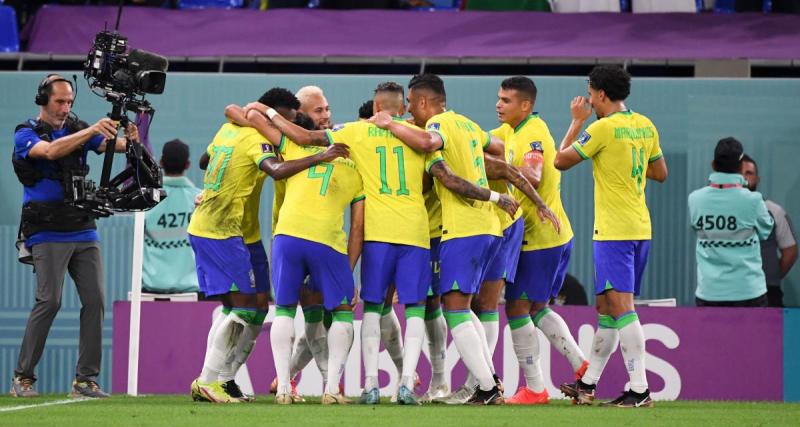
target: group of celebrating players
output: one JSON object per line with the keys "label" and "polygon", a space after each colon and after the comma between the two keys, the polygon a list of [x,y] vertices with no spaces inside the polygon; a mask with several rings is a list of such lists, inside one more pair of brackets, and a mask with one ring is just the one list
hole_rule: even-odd
{"label": "group of celebrating players", "polygon": [[[353,341],[353,306],[362,300],[361,344],[365,378],[360,403],[379,404],[378,354],[383,341],[401,377],[392,401],[414,405],[428,401],[456,404],[544,404],[549,401],[540,366],[537,327],[569,362],[575,374],[574,382],[562,384],[561,391],[579,404],[592,404],[598,379],[619,342],[631,387],[607,405],[622,407],[653,406],[645,375],[645,340],[634,306],[648,254],[651,228],[644,192],[647,178],[662,181],[668,176],[656,129],[648,118],[626,108],[624,101],[630,92],[630,75],[618,66],[597,66],[589,76],[588,99],[580,95],[571,101],[572,121],[559,147],[542,118],[533,111],[538,90],[530,78],[518,76],[501,81],[496,109],[501,126],[487,133],[469,118],[447,109],[444,82],[432,73],[412,77],[406,99],[403,87],[393,82],[380,83],[374,91],[372,118],[331,126],[328,104],[319,88],[306,86],[295,95],[281,87],[269,90],[256,103],[225,108],[228,120],[219,130],[200,162],[205,171],[203,190],[189,228],[201,289],[207,296],[219,296],[224,308],[211,324],[203,369],[191,387],[193,399],[227,403],[249,401],[233,380],[236,372],[247,358],[261,330],[271,298],[276,306],[270,339],[277,376],[273,386],[278,405],[301,401],[293,379],[313,358],[325,378],[322,404],[350,404],[339,384]],[[563,319],[547,305],[562,285],[572,249],[573,232],[560,198],[560,172],[591,158],[595,185],[594,262],[598,325],[588,360],[580,350]],[[498,302],[503,291],[514,350],[527,383],[506,400],[501,380],[495,373],[492,357],[499,335]],[[261,191],[267,174],[275,181],[270,271],[257,217]],[[448,328],[469,375],[463,386],[451,392],[444,370]],[[424,397],[415,394],[417,364],[426,335],[433,376]],[[392,305],[394,295],[406,307],[404,339]],[[305,320],[304,334],[295,338],[294,317],[300,304]],[[361,258],[361,288],[356,296],[353,269]],[[350,233],[343,230],[346,209],[350,212]],[[580,132],[594,109],[597,120]]]}

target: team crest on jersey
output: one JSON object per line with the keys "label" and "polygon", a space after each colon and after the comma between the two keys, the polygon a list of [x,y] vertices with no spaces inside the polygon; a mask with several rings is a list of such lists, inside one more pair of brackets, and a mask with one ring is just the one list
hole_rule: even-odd
{"label": "team crest on jersey", "polygon": [[577,140],[578,143],[583,146],[584,145],[591,139],[591,135],[584,131]]}
{"label": "team crest on jersey", "polygon": [[261,145],[262,153],[269,153],[273,152],[273,150],[271,144],[266,143],[262,143]]}
{"label": "team crest on jersey", "polygon": [[530,145],[531,151],[536,151],[543,152],[543,149],[541,141],[533,141],[535,142],[531,142]]}
{"label": "team crest on jersey", "polygon": [[331,131],[333,132],[336,132],[344,128],[346,126],[343,124],[338,124],[334,126],[333,127]]}
{"label": "team crest on jersey", "polygon": [[431,123],[427,126],[427,130],[431,130],[438,131],[440,130],[440,123],[436,122],[432,123]]}

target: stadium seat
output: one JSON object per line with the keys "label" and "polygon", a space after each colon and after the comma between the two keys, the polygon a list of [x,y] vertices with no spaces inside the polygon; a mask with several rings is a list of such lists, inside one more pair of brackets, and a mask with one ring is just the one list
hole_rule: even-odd
{"label": "stadium seat", "polygon": [[19,52],[19,37],[15,10],[11,6],[0,5],[0,52]]}
{"label": "stadium seat", "polygon": [[179,0],[177,3],[177,9],[194,9],[217,8],[224,8],[228,9],[233,8],[241,8],[244,4],[244,0]]}
{"label": "stadium seat", "polygon": [[552,0],[551,3],[553,11],[559,13],[592,12],[621,12],[621,5],[619,0]]}
{"label": "stadium seat", "polygon": [[654,13],[677,12],[682,12],[695,13],[699,10],[702,10],[702,0],[632,0],[632,13]]}

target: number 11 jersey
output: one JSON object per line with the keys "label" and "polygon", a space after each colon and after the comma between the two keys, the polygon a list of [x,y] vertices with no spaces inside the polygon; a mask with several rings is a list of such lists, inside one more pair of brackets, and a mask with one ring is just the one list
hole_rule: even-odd
{"label": "number 11 jersey", "polygon": [[594,203],[595,217],[593,237],[597,241],[620,240],[650,240],[652,235],[650,215],[646,205],[645,192],[647,169],[648,165],[662,157],[658,133],[654,125],[646,116],[630,111],[621,111],[593,122],[572,145],[582,158],[592,160],[594,183]]}

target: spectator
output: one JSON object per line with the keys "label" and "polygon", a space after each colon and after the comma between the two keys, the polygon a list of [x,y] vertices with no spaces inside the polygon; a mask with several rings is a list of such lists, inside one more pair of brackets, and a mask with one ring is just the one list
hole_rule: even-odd
{"label": "spectator", "polygon": [[[762,263],[762,268],[766,277],[768,306],[773,307],[783,307],[783,293],[781,287],[781,279],[787,275],[797,259],[798,251],[795,235],[790,218],[782,207],[770,200],[765,199],[766,206],[775,223],[775,227],[767,239],[760,242]],[[755,192],[760,181],[758,173],[758,167],[754,159],[745,154],[742,161],[741,172],[747,182],[747,186],[751,191]]]}
{"label": "spectator", "polygon": [[688,202],[691,224],[697,235],[696,253],[697,275],[696,304],[702,306],[766,307],[767,303],[765,275],[761,268],[761,256],[757,241],[768,238],[773,228],[773,220],[769,213],[760,193],[748,191],[743,187],[747,182],[740,173],[743,151],[741,143],[736,139],[729,137],[719,141],[716,147],[712,164],[713,172],[706,187],[696,190],[689,195]]}
{"label": "spectator", "polygon": [[163,187],[167,194],[167,198],[145,214],[145,241],[143,262],[142,287],[145,292],[165,293],[198,292],[198,282],[192,250],[188,240],[187,228],[194,210],[194,198],[201,191],[183,174],[189,167],[189,147],[183,141],[176,139],[166,143],[163,148],[160,163],[164,171]]}

